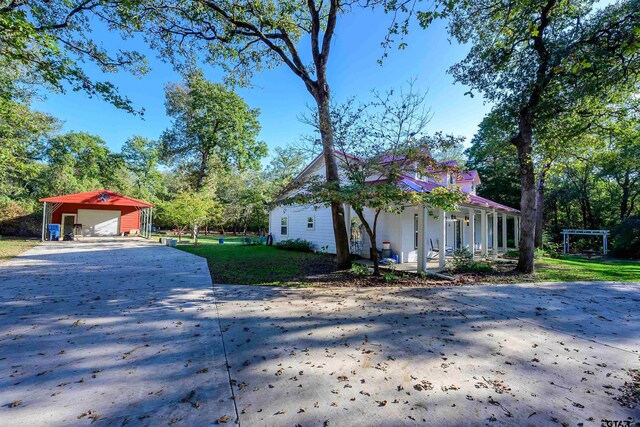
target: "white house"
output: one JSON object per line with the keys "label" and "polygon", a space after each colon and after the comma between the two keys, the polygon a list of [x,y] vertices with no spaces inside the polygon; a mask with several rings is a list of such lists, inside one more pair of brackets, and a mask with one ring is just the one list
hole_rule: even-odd
{"label": "white house", "polygon": [[[378,221],[376,246],[381,250],[383,242],[390,242],[392,253],[398,256],[399,263],[415,263],[418,271],[426,270],[430,260],[438,260],[437,268],[445,267],[445,256],[458,248],[473,248],[474,256],[486,256],[507,250],[507,241],[518,242],[520,211],[476,195],[476,190],[481,181],[478,172],[474,170],[462,173],[446,171],[435,172],[436,177],[427,178],[419,176],[402,175],[399,184],[418,192],[429,192],[434,188],[451,184],[458,185],[469,197],[468,201],[460,205],[457,212],[447,212],[424,205],[406,205],[400,214],[381,212]],[[335,247],[331,211],[329,207],[310,205],[285,206],[274,207],[269,214],[269,229],[274,242],[290,239],[303,239],[314,243],[318,250],[335,254]],[[350,206],[345,206],[345,221],[350,239],[350,248],[352,253],[368,258],[370,245],[368,237],[355,213]],[[314,175],[324,177],[325,167],[323,156],[319,154],[295,179],[300,180]],[[445,242],[445,250],[440,250],[440,242]],[[336,152],[339,162],[344,153]],[[373,216],[373,212],[365,212],[365,216]],[[455,162],[449,162],[447,166],[455,166]]]}

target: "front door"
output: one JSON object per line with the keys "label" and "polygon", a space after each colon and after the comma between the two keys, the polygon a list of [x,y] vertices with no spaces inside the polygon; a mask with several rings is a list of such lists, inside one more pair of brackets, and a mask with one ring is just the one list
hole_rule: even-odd
{"label": "front door", "polygon": [[74,214],[62,214],[62,222],[61,226],[62,230],[62,236],[63,236],[74,231],[74,227],[73,227],[76,222],[76,215]]}
{"label": "front door", "polygon": [[462,248],[462,237],[461,233],[462,229],[462,220],[459,219],[454,222],[454,250],[457,250]]}

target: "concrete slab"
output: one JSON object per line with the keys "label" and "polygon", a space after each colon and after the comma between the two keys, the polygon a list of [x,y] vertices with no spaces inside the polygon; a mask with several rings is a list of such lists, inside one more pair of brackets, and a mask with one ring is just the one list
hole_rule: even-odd
{"label": "concrete slab", "polygon": [[625,383],[631,379],[629,369],[640,369],[640,315],[637,310],[640,294],[640,284],[568,284],[457,287],[445,288],[293,289],[215,285],[215,291],[241,425],[252,426],[328,425],[333,426],[474,425],[601,425],[603,419],[640,422],[640,406],[623,406],[615,399],[625,394]]}
{"label": "concrete slab", "polygon": [[205,425],[227,415],[232,424],[236,418],[210,278],[205,260],[181,251],[136,239],[87,240],[77,242],[62,242],[43,244],[0,266],[0,426],[69,426],[96,423],[108,425]]}

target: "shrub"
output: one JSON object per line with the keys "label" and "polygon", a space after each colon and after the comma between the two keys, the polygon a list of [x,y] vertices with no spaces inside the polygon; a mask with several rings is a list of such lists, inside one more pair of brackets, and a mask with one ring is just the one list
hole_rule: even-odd
{"label": "shrub", "polygon": [[285,250],[305,252],[315,252],[315,246],[313,243],[303,239],[290,239],[288,240],[283,240],[275,243],[275,247],[279,249]]}
{"label": "shrub", "polygon": [[42,222],[41,211],[37,211],[36,203],[27,201],[15,201],[4,197],[0,197],[0,235],[7,235],[31,237],[40,235]]}
{"label": "shrub", "polygon": [[364,265],[358,264],[353,264],[351,268],[351,274],[358,276],[366,276],[370,274],[371,272],[369,267]]}
{"label": "shrub", "polygon": [[448,271],[455,273],[489,273],[493,272],[493,268],[487,264],[473,260],[471,252],[467,248],[462,248],[455,251],[452,255],[452,259],[448,266]]}
{"label": "shrub", "polygon": [[640,258],[640,216],[634,216],[626,219],[612,230],[612,245],[611,252],[614,256],[622,258]]}

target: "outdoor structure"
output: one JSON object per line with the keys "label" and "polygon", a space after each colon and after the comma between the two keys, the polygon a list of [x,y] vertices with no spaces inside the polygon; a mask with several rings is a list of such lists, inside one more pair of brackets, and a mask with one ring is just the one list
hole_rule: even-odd
{"label": "outdoor structure", "polygon": [[[466,248],[476,256],[494,256],[516,246],[519,239],[520,211],[476,195],[476,189],[481,183],[478,172],[474,170],[456,174],[442,170],[438,176],[430,178],[402,175],[397,184],[416,192],[429,192],[435,188],[449,184],[458,185],[469,197],[467,202],[461,204],[456,212],[447,212],[424,205],[407,205],[400,214],[382,212],[379,217],[376,247],[380,249],[383,242],[391,242],[391,252],[396,255],[400,264],[415,264],[416,271],[425,271],[429,268],[440,269],[445,267],[446,256],[450,255],[457,249]],[[314,243],[318,250],[335,254],[335,246],[331,213],[329,207],[306,205],[277,206],[270,211],[269,226],[274,242],[290,239],[304,239]],[[350,252],[370,259],[368,236],[354,211],[345,205],[345,222],[350,233]],[[295,180],[308,176],[324,177],[325,169],[323,156],[318,156],[301,173]],[[373,212],[365,211],[366,219],[373,218]],[[447,166],[456,166],[452,161]],[[338,160],[342,153],[337,151]]]}
{"label": "outdoor structure", "polygon": [[573,229],[564,229],[561,234],[563,235],[563,253],[566,254],[570,251],[570,235],[595,236],[602,236],[603,248],[603,255],[607,256],[608,248],[608,238],[609,230],[595,230]]}
{"label": "outdoor structure", "polygon": [[116,236],[125,233],[138,233],[144,237],[150,237],[153,204],[106,190],[97,190],[95,191],[64,195],[39,199],[43,203],[42,240],[46,239],[47,235],[46,231],[49,224],[60,224],[60,236],[71,232],[84,236]]}

